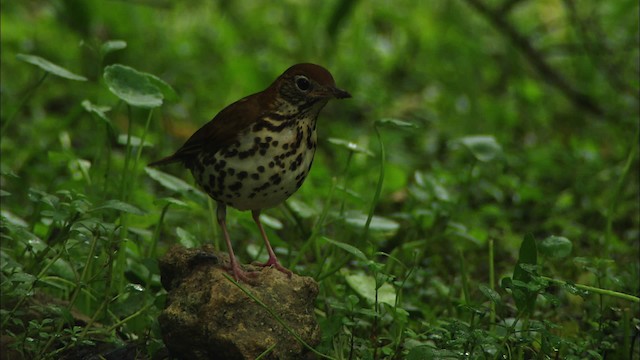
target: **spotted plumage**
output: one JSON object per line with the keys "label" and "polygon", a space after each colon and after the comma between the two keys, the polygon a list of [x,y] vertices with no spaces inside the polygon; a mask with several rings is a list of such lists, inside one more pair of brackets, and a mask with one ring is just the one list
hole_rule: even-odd
{"label": "spotted plumage", "polygon": [[263,91],[244,98],[228,106],[190,137],[184,145],[174,154],[149,165],[162,165],[174,162],[181,162],[191,171],[196,181],[218,204],[218,222],[222,228],[230,255],[230,267],[236,279],[247,280],[247,274],[240,268],[235,259],[226,227],[226,206],[231,206],[240,210],[251,210],[255,221],[260,230],[269,254],[269,260],[264,266],[273,266],[285,273],[292,274],[277,261],[259,219],[260,210],[280,204],[290,196],[302,185],[311,167],[317,143],[316,122],[320,110],[333,98],[349,98],[350,94],[337,88],[333,78],[327,70],[317,65],[305,63],[295,65],[286,70],[273,84]]}

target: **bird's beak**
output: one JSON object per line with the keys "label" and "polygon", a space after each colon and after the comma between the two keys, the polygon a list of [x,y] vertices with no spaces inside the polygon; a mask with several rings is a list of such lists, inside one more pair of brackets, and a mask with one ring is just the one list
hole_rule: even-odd
{"label": "bird's beak", "polygon": [[334,97],[337,99],[351,98],[352,97],[351,94],[346,91],[339,89],[335,87],[330,88],[330,91],[333,97]]}
{"label": "bird's beak", "polygon": [[344,90],[342,90],[334,86],[324,86],[326,87],[321,87],[316,90],[310,95],[314,97],[322,98],[327,99],[334,98],[338,99],[351,98],[351,94]]}

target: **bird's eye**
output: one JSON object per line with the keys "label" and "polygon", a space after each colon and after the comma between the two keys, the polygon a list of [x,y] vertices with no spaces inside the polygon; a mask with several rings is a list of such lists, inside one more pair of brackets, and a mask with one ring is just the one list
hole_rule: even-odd
{"label": "bird's eye", "polygon": [[300,75],[295,77],[295,84],[298,89],[303,92],[306,92],[310,90],[311,86],[309,79],[305,76]]}

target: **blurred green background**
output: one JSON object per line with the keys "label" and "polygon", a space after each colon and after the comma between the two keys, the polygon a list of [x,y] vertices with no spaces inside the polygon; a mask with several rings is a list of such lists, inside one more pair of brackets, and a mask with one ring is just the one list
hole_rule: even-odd
{"label": "blurred green background", "polygon": [[[145,313],[111,330],[109,342],[144,338],[149,354],[161,347],[154,318],[163,306],[155,259],[176,243],[191,246],[220,242],[210,200],[185,186],[170,187],[145,171],[144,164],[170,154],[223,107],[244,96],[264,89],[291,64],[308,61],[328,67],[340,88],[348,90],[354,98],[329,104],[319,117],[319,150],[306,183],[284,206],[265,212],[268,232],[285,265],[321,281],[320,309],[324,336],[320,351],[336,358],[401,358],[431,351],[471,352],[471,359],[496,355],[509,343],[526,359],[533,354],[572,356],[627,354],[637,337],[638,303],[549,287],[541,292],[550,296],[531,317],[550,321],[541,333],[559,338],[555,352],[540,345],[539,334],[525,340],[495,329],[521,316],[508,289],[500,286],[499,278],[512,275],[524,234],[535,236],[541,252],[537,271],[546,276],[638,296],[639,248],[638,126],[639,97],[638,2],[628,0],[597,2],[583,0],[333,1],[50,1],[1,1],[1,141],[3,325],[22,357],[34,357],[77,346],[79,340],[38,338],[38,327],[22,319],[36,293],[71,302],[59,306],[112,325],[144,304]],[[156,76],[171,86],[177,96],[165,96],[163,105],[153,110],[129,106],[109,91],[102,74],[105,66],[119,63]],[[371,309],[366,294],[351,280],[382,274],[400,300],[392,310],[373,308],[390,319],[375,321],[359,309]],[[249,214],[232,211],[229,217],[231,233],[242,263],[264,255]],[[85,78],[86,82],[61,78],[23,60],[18,54],[37,55]],[[105,266],[111,269],[109,281],[95,276],[86,285],[89,291],[73,297],[79,277],[98,272]],[[109,305],[122,300],[122,314],[108,316],[94,295],[106,291]],[[178,165],[161,169],[193,185],[192,176]],[[550,236],[560,237],[571,253],[555,256]],[[146,140],[137,160],[138,146],[127,147],[127,134]],[[334,242],[360,248],[371,262],[366,262]],[[85,262],[91,238],[97,238],[94,263]],[[57,331],[68,329],[70,319],[44,315],[54,318]],[[127,286],[138,284],[145,288],[139,300]],[[84,102],[109,109],[102,118]],[[126,43],[109,50],[103,44],[116,39]],[[487,286],[503,300],[497,302],[483,291]],[[368,215],[375,214],[367,230],[363,230]],[[344,305],[348,295],[361,301]],[[26,337],[38,339],[25,347]],[[399,308],[413,316],[401,317]]]}

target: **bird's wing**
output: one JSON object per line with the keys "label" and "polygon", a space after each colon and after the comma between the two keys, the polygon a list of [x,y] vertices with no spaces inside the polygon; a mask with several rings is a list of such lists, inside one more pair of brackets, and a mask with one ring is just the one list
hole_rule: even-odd
{"label": "bird's wing", "polygon": [[172,155],[157,161],[150,163],[149,166],[163,165],[175,162],[184,162],[193,157],[200,152],[204,150],[208,152],[214,153],[236,141],[240,133],[255,123],[261,114],[260,93],[241,99],[225,108],[221,111],[210,121],[194,133],[185,143],[185,144]]}

